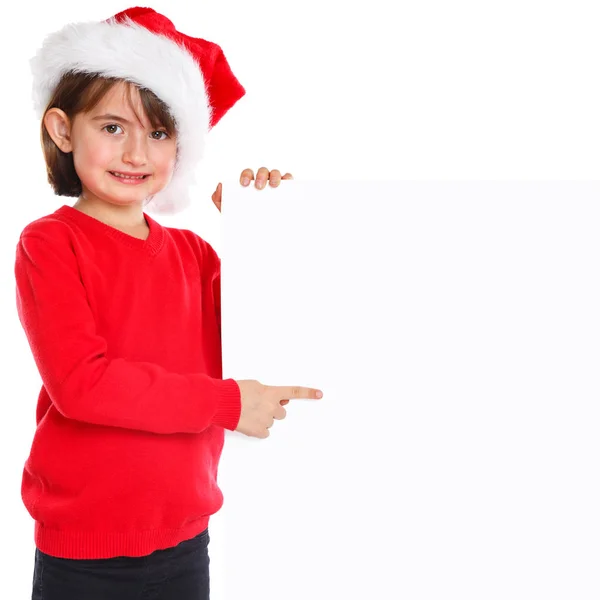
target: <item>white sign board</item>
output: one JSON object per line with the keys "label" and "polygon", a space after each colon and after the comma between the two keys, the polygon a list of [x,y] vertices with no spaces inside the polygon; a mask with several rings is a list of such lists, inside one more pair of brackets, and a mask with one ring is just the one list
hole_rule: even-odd
{"label": "white sign board", "polygon": [[291,400],[284,420],[276,420],[266,440],[227,431],[219,476],[226,503],[211,520],[211,569],[223,568],[224,600],[436,599],[597,599],[600,595],[600,484],[600,184],[596,182],[551,182],[285,181],[276,189],[255,190],[233,182],[223,185],[222,324],[224,378],[255,379],[266,385],[304,385],[324,390],[323,400]]}

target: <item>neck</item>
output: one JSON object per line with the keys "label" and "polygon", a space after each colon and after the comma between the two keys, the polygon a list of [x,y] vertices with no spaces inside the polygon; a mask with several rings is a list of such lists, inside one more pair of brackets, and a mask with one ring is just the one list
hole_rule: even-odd
{"label": "neck", "polygon": [[94,199],[84,193],[78,199],[72,207],[109,225],[117,228],[134,230],[148,227],[143,214],[143,210],[140,204],[134,204],[123,206],[115,205],[98,199]]}

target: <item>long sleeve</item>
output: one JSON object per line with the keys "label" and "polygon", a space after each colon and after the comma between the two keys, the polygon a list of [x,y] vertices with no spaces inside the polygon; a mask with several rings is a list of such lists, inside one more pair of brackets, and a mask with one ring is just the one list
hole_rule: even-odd
{"label": "long sleeve", "polygon": [[69,241],[40,233],[24,233],[17,244],[15,268],[17,309],[43,383],[56,409],[67,418],[94,424],[141,430],[163,434],[179,432],[199,433],[214,424],[232,430],[237,426],[240,410],[240,390],[234,379],[220,380],[201,373],[172,373],[155,363],[130,361],[123,358],[107,359],[107,341],[98,334],[95,321],[79,271],[78,260]]}
{"label": "long sleeve", "polygon": [[221,262],[219,257],[215,254],[216,260],[216,265],[214,273],[212,282],[213,288],[213,297],[215,301],[215,309],[219,332],[221,336]]}

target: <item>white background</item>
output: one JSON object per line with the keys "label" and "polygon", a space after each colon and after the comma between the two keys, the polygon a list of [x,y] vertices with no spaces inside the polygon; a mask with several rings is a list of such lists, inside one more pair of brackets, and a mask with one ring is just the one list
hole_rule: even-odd
{"label": "white background", "polygon": [[[219,43],[247,93],[211,133],[207,156],[199,171],[196,205],[176,217],[159,219],[163,224],[191,228],[221,250],[220,216],[209,198],[219,181],[236,179],[243,168],[264,166],[292,172],[296,180],[423,180],[506,179],[597,180],[599,171],[600,85],[597,75],[599,10],[595,1],[545,2],[528,0],[493,2],[323,2],[219,2],[153,2],[152,7],[168,16],[182,32]],[[14,252],[19,233],[28,222],[76,199],[54,197],[47,182],[39,140],[39,125],[31,107],[31,82],[28,62],[46,34],[71,21],[106,19],[128,5],[109,1],[92,5],[57,1],[50,4],[12,4],[6,12],[1,45],[3,79],[1,99],[5,142],[1,145],[4,216],[0,250],[2,370],[4,418],[1,439],[2,525],[7,541],[0,549],[4,589],[14,590],[12,598],[28,598],[33,570],[33,524],[20,499],[21,476],[35,428],[35,404],[41,382],[17,317],[14,296]],[[224,549],[216,529],[209,549],[218,557]],[[356,232],[366,244],[378,236],[377,229]],[[326,231],[333,247],[340,229]],[[369,210],[378,211],[377,198],[372,199]]]}

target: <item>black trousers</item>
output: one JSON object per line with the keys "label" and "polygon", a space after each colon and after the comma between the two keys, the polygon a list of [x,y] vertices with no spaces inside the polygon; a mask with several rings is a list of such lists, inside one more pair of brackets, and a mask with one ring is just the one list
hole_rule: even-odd
{"label": "black trousers", "polygon": [[182,542],[174,547],[156,551],[149,555],[140,557],[117,557],[105,559],[68,559],[50,556],[36,548],[32,600],[209,600],[209,563],[208,546],[210,539],[207,529],[195,537]]}

